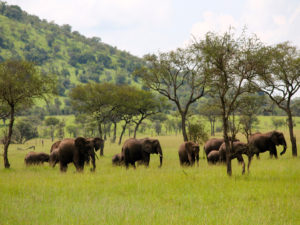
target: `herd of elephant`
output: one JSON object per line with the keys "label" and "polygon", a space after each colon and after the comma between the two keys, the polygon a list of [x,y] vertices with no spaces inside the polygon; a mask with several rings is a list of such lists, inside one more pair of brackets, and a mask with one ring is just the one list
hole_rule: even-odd
{"label": "herd of elephant", "polygon": [[[87,138],[79,137],[75,139],[69,138],[54,143],[51,147],[50,154],[43,153],[29,152],[25,157],[25,165],[38,164],[48,161],[53,168],[59,162],[61,172],[66,172],[69,163],[73,163],[78,171],[83,171],[85,163],[92,162],[92,166],[91,171],[95,171],[96,167],[95,159],[97,156],[95,151],[100,150],[100,156],[103,156],[104,142],[101,138]],[[271,156],[277,157],[277,153],[276,146],[283,144],[284,148],[280,155],[285,154],[287,146],[283,133],[275,131],[264,133],[254,133],[249,139],[248,143],[241,142],[237,139],[230,139],[229,145],[230,149],[229,160],[236,158],[243,166],[243,174],[245,171],[245,164],[242,155],[244,154],[248,156],[248,172],[253,155],[256,154],[259,158],[259,154],[269,150]],[[147,138],[140,139],[130,138],[124,142],[121,152],[113,156],[112,161],[112,165],[125,165],[127,169],[131,164],[135,169],[135,162],[148,166],[150,161],[150,154],[158,154],[160,159],[160,163],[159,167],[161,167],[163,162],[163,152],[159,140]],[[209,164],[226,163],[226,146],[224,140],[220,138],[212,138],[205,143],[204,150],[207,160]],[[198,144],[189,141],[181,144],[178,151],[180,165],[193,166],[196,161],[199,166],[199,155],[200,149]]]}

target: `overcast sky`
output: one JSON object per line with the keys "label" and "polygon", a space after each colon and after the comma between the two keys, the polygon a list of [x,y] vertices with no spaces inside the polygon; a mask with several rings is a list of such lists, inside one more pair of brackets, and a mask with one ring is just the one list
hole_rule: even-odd
{"label": "overcast sky", "polygon": [[82,34],[89,37],[95,36],[99,37],[106,43],[139,56],[149,53],[156,53],[159,51],[166,51],[181,47],[190,40],[192,36],[201,37],[208,31],[225,32],[231,25],[240,31],[245,25],[249,32],[257,34],[260,39],[268,44],[272,44],[289,40],[295,45],[300,46],[300,0],[294,0],[212,0],[208,1],[190,0],[43,0],[5,0],[9,4],[16,4],[29,13],[54,22],[60,25],[64,24],[68,24],[72,26],[72,30],[77,30]]}

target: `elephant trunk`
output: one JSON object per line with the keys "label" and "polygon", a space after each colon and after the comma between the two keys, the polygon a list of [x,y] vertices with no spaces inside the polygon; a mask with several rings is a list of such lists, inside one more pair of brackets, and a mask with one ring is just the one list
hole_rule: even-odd
{"label": "elephant trunk", "polygon": [[158,167],[161,167],[163,162],[163,155],[162,150],[160,144],[159,145],[157,149],[158,155],[159,153],[160,161],[160,166]]}
{"label": "elephant trunk", "polygon": [[285,139],[283,137],[282,145],[284,146],[283,151],[279,154],[282,155],[286,152],[287,146]]}
{"label": "elephant trunk", "polygon": [[282,155],[286,152],[287,146],[288,145],[284,145],[283,151],[279,154]]}

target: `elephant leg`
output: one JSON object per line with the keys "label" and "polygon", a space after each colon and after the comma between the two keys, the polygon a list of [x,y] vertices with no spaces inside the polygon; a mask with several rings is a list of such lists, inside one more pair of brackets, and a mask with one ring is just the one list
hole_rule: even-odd
{"label": "elephant leg", "polygon": [[238,154],[237,157],[239,165],[240,164],[242,164],[242,169],[243,167],[242,174],[246,173],[245,172],[245,163],[243,159],[242,155]]}
{"label": "elephant leg", "polygon": [[199,167],[199,154],[196,155],[197,166]]}
{"label": "elephant leg", "polygon": [[247,169],[249,174],[250,163],[251,165],[252,156],[248,156],[248,164]]}
{"label": "elephant leg", "polygon": [[95,153],[94,153],[92,154],[91,155],[93,168],[92,166],[91,170],[93,172],[94,172],[96,168],[95,159]]}
{"label": "elephant leg", "polygon": [[259,159],[260,159],[259,154],[260,153],[256,153],[256,158]]}
{"label": "elephant leg", "polygon": [[135,162],[131,162],[131,166],[132,165],[135,170],[136,168]]}
{"label": "elephant leg", "polygon": [[67,166],[68,168],[67,164],[61,163],[60,161],[60,171],[62,172],[66,172],[67,170]]}

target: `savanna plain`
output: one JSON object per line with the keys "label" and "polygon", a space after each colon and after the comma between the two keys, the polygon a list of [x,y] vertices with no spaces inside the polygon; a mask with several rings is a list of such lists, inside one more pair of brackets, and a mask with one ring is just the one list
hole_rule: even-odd
{"label": "savanna plain", "polygon": [[[288,132],[284,132],[288,145],[287,153],[275,160],[270,158],[268,153],[261,154],[261,160],[253,159],[249,174],[241,175],[242,168],[236,160],[232,160],[233,172],[232,178],[226,175],[226,167],[222,165],[212,166],[207,164],[206,159],[202,159],[203,147],[201,147],[199,167],[179,167],[178,147],[182,142],[182,135],[162,136],[157,137],[160,141],[164,155],[163,167],[158,169],[159,161],[158,155],[151,155],[150,167],[138,166],[137,169],[112,166],[111,157],[121,151],[121,146],[106,142],[104,150],[105,157],[98,158],[96,172],[92,173],[87,165],[82,173],[75,172],[74,166],[70,164],[67,173],[60,173],[58,164],[55,168],[50,168],[47,163],[41,166],[26,167],[24,163],[24,155],[31,150],[22,151],[18,150],[19,145],[11,145],[9,151],[11,169],[0,169],[0,224],[146,224],[282,224],[300,224],[300,157],[292,158]],[[26,146],[35,145],[37,151],[49,152],[52,141],[47,139],[42,146],[40,138],[29,142]],[[300,141],[300,130],[296,129],[297,137]],[[282,147],[278,147],[279,153]]]}

